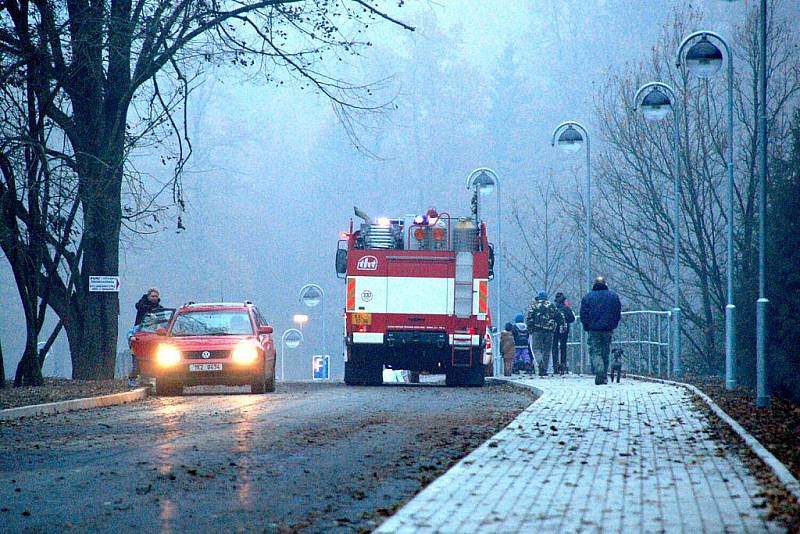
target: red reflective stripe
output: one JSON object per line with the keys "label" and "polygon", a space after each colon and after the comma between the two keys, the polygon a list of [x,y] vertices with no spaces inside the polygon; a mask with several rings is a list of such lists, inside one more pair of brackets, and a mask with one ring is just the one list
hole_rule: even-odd
{"label": "red reflective stripe", "polygon": [[487,313],[488,309],[488,282],[484,281],[479,281],[479,313]]}
{"label": "red reflective stripe", "polygon": [[346,306],[349,311],[355,308],[355,301],[356,297],[355,293],[356,287],[356,280],[353,278],[348,278],[347,285],[347,297]]}

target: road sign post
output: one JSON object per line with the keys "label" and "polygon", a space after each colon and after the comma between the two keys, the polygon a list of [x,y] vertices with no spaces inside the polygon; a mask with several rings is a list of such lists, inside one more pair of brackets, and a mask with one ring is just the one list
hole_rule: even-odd
{"label": "road sign post", "polygon": [[119,292],[120,288],[120,276],[89,276],[89,292]]}
{"label": "road sign post", "polygon": [[329,380],[330,376],[329,355],[312,355],[312,376],[313,380]]}

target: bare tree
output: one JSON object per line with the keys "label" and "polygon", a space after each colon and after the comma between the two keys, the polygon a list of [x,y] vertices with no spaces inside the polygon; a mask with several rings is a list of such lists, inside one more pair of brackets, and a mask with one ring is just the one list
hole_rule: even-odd
{"label": "bare tree", "polygon": [[[678,94],[680,115],[681,193],[681,306],[688,323],[683,331],[694,350],[698,370],[720,370],[722,360],[719,349],[726,296],[725,213],[726,132],[724,79],[699,82],[674,68],[674,53],[682,37],[701,22],[695,12],[676,13],[672,22],[666,27],[647,64],[626,67],[619,75],[613,76],[596,103],[605,148],[596,160],[597,194],[595,208],[594,231],[602,259],[622,275],[620,282],[626,293],[640,304],[665,308],[671,306],[672,254],[673,249],[672,186],[676,171],[672,154],[673,129],[669,124],[649,124],[634,114],[632,96],[640,84],[654,79],[672,84]],[[756,16],[752,15],[738,33],[733,48],[736,58],[736,90],[738,105],[736,180],[736,195],[739,200],[737,216],[737,269],[750,253],[755,225],[755,134],[751,112],[746,111],[756,96],[756,50],[754,41]],[[788,139],[787,109],[800,89],[800,61],[796,46],[787,46],[794,37],[786,21],[772,20],[771,54],[770,81],[771,121],[771,147],[774,151]],[[573,201],[568,208],[576,217],[581,217],[582,205]]]}
{"label": "bare tree", "polygon": [[532,193],[523,193],[512,200],[511,220],[519,238],[510,245],[506,244],[503,253],[508,265],[524,282],[532,295],[538,290],[550,291],[559,290],[577,293],[578,288],[570,285],[571,281],[579,278],[572,259],[579,254],[573,238],[574,224],[562,209],[562,204],[556,194],[556,189],[551,171],[546,179],[538,181]]}
{"label": "bare tree", "polygon": [[[345,127],[351,132],[358,113],[379,109],[370,102],[371,87],[340,80],[323,69],[323,57],[354,53],[370,43],[359,37],[375,19],[407,27],[367,0],[264,0],[251,2],[210,0],[112,0],[108,2],[89,0],[7,0],[0,3],[0,71],[6,79],[28,73],[38,92],[50,95],[37,100],[39,115],[57,131],[41,146],[74,175],[79,235],[60,248],[43,234],[32,238],[48,245],[38,251],[52,268],[36,272],[39,298],[47,288],[48,303],[61,319],[70,345],[74,378],[108,378],[113,376],[119,305],[117,293],[89,293],[89,275],[118,275],[121,231],[157,221],[163,192],[168,195],[166,205],[183,206],[180,176],[192,148],[186,124],[186,105],[204,65],[227,63],[278,84],[285,72],[329,98]],[[173,165],[173,175],[155,186],[133,169],[129,155],[142,147],[160,151],[164,162]],[[18,210],[11,215],[20,221],[24,214]]]}
{"label": "bare tree", "polygon": [[57,156],[48,154],[48,146],[56,144],[51,138],[54,131],[53,124],[43,115],[42,108],[55,94],[42,84],[36,68],[30,67],[23,70],[7,72],[0,93],[0,225],[0,246],[9,262],[21,300],[25,318],[26,334],[25,350],[15,373],[14,385],[38,385],[42,383],[41,367],[44,359],[37,354],[37,342],[47,313],[52,277],[61,262],[62,252],[72,236],[78,208],[76,179]]}

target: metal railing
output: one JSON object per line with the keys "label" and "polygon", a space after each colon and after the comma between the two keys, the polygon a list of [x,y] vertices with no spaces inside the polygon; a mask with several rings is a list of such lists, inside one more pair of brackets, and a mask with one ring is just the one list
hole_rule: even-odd
{"label": "metal railing", "polygon": [[[672,377],[671,311],[637,310],[623,312],[619,327],[613,332],[612,347],[624,349],[623,364],[623,371],[668,378]],[[584,345],[581,341],[585,333],[580,322],[580,318],[576,315],[576,321],[572,325],[567,346],[567,355],[570,368],[576,370],[581,374],[590,373],[589,355],[584,352]]]}

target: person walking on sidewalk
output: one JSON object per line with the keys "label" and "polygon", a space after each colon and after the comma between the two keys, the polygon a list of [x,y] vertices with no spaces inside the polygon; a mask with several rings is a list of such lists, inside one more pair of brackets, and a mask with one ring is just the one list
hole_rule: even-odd
{"label": "person walking on sidewalk", "polygon": [[567,361],[567,344],[570,330],[570,326],[576,319],[569,302],[562,292],[557,292],[555,296],[555,305],[561,319],[560,324],[554,334],[552,352],[554,360],[554,368],[556,373],[563,375],[569,372]]}
{"label": "person walking on sidewalk", "polygon": [[547,376],[550,360],[550,355],[553,343],[553,336],[560,323],[560,317],[556,308],[549,300],[546,291],[539,291],[536,298],[529,306],[526,319],[526,323],[529,329],[533,356],[539,369],[539,376]]}
{"label": "person walking on sidewalk", "polygon": [[515,356],[515,346],[514,337],[512,332],[513,328],[513,323],[508,322],[500,335],[500,352],[502,356],[504,364],[504,376],[512,376],[514,358]]}
{"label": "person walking on sidewalk", "polygon": [[599,275],[595,280],[591,291],[582,298],[580,309],[580,319],[584,329],[587,333],[587,341],[592,369],[595,374],[595,385],[606,384],[608,380],[607,376],[609,360],[609,354],[613,331],[617,328],[621,317],[621,304],[618,295],[609,289],[603,277]]}
{"label": "person walking on sidewalk", "polygon": [[515,323],[512,328],[512,332],[514,340],[515,351],[514,366],[514,371],[527,371],[530,375],[533,371],[529,340],[529,331],[522,314],[518,314],[515,318]]}

